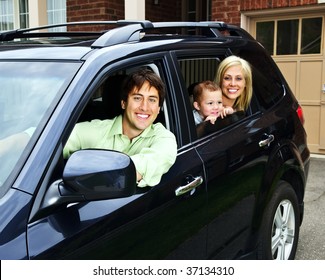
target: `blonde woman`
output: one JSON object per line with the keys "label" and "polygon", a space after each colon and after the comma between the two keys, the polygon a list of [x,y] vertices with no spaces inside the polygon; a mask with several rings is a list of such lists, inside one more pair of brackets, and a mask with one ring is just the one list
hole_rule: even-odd
{"label": "blonde woman", "polygon": [[230,107],[236,111],[246,111],[250,103],[252,96],[252,73],[250,64],[245,60],[239,57],[233,55],[224,59],[220,64],[218,68],[216,77],[215,82],[220,85],[223,95],[223,104],[225,108]]}

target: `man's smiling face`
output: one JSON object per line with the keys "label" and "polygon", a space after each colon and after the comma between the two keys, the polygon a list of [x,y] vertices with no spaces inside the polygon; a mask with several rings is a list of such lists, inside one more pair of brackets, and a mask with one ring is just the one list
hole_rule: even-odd
{"label": "man's smiling face", "polygon": [[146,81],[140,89],[135,88],[130,92],[128,96],[127,101],[122,101],[121,105],[124,110],[123,121],[123,134],[127,135],[131,139],[139,135],[144,130],[154,122],[158,115],[160,110],[159,101],[159,95],[157,89],[153,87]]}

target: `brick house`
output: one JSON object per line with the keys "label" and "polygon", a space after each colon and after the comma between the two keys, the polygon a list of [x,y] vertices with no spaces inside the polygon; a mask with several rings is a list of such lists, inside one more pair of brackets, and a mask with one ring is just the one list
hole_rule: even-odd
{"label": "brick house", "polygon": [[[0,7],[0,30],[41,25],[52,23],[78,21],[116,20],[128,18],[146,19],[153,21],[223,21],[243,27],[264,45],[278,65],[296,96],[303,107],[306,121],[305,125],[308,135],[308,145],[313,153],[325,154],[325,30],[324,26],[325,18],[325,0],[172,0],[38,0],[7,0],[5,4]],[[5,5],[12,5],[13,15],[4,8]]]}

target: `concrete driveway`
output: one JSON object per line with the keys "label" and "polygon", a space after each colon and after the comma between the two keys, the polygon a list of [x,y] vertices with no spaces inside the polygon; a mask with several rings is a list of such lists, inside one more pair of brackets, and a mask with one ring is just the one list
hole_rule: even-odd
{"label": "concrete driveway", "polygon": [[325,260],[325,156],[320,156],[312,155],[311,160],[311,164],[307,184],[305,198],[305,213],[303,223],[300,231],[300,235],[296,257],[296,260]]}

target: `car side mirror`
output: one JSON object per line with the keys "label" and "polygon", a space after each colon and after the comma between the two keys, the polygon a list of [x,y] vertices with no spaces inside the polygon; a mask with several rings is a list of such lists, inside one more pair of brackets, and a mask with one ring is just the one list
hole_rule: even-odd
{"label": "car side mirror", "polygon": [[130,196],[134,194],[136,190],[136,170],[133,162],[130,157],[123,153],[110,150],[88,149],[74,152],[70,157],[67,162],[63,172],[63,179],[55,182],[51,184],[45,195],[38,214],[42,213],[42,215],[51,213],[54,209],[71,203],[109,199],[116,198],[120,198]]}
{"label": "car side mirror", "polygon": [[61,187],[62,193],[72,193],[76,195],[82,195],[85,200],[98,200],[124,197],[129,196],[135,193],[136,185],[136,173],[134,165],[130,157],[123,153],[111,150],[81,150],[72,154],[68,160],[63,172],[63,181],[65,188]]}

